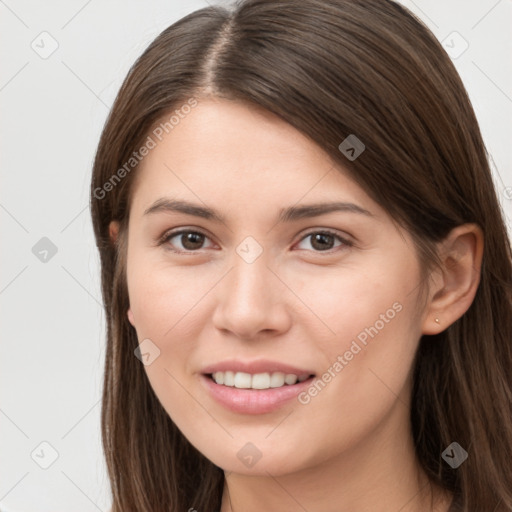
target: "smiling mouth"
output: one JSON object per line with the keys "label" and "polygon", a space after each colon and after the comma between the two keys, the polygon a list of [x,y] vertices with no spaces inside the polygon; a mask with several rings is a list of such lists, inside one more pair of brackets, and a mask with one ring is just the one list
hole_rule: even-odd
{"label": "smiling mouth", "polygon": [[217,384],[226,387],[232,387],[240,389],[265,390],[290,386],[303,382],[313,377],[313,374],[305,374],[299,375],[280,372],[250,374],[245,372],[221,371],[217,371],[206,375]]}

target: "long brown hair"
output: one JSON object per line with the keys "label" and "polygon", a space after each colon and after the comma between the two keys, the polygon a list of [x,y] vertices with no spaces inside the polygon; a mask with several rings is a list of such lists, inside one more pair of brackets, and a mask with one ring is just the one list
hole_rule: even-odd
{"label": "long brown hair", "polygon": [[[191,13],[162,32],[130,69],[105,124],[95,159],[91,187],[91,212],[101,260],[101,275],[107,327],[107,340],[102,412],[102,437],[113,498],[113,512],[146,511],[219,511],[225,474],[189,444],[161,406],[134,351],[139,341],[125,314],[129,306],[125,272],[126,238],[132,183],[138,167],[129,159],[143,145],[152,127],[180,107],[209,95],[253,103],[277,115],[317,143],[337,163],[341,164],[367,193],[412,235],[426,270],[435,262],[435,245],[453,228],[466,222],[476,223],[483,229],[485,246],[479,287],[469,311],[439,335],[421,338],[415,362],[411,422],[418,460],[431,481],[454,494],[463,511],[512,511],[512,261],[510,244],[491,175],[485,146],[468,95],[448,55],[423,23],[403,7],[389,0],[241,0],[231,8],[210,7]],[[443,450],[456,440],[470,455],[458,469],[453,469],[440,458]],[[362,156],[350,162],[337,147],[351,133],[367,146]],[[121,226],[116,244],[109,239],[109,222],[117,219]]]}

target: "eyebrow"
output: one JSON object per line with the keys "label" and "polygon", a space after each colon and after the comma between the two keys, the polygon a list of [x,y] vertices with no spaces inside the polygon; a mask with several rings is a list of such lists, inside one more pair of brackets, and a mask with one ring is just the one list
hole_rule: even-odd
{"label": "eyebrow", "polygon": [[[369,211],[353,203],[343,202],[327,202],[288,207],[281,210],[278,218],[278,222],[288,222],[306,218],[314,217],[333,212],[342,212],[355,213],[370,216],[374,216]],[[166,212],[178,212],[203,218],[221,223],[225,223],[225,218],[215,210],[208,207],[181,200],[165,198],[160,198],[153,203],[149,208],[144,211],[144,215]]]}

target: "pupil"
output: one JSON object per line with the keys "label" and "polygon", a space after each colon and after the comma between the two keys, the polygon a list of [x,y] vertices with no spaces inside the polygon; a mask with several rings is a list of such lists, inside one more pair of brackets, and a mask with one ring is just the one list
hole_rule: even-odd
{"label": "pupil", "polygon": [[189,233],[182,235],[182,244],[185,248],[190,250],[199,248],[202,245],[203,241],[203,235],[199,233]]}
{"label": "pupil", "polygon": [[[312,242],[313,247],[317,248],[321,250],[324,250],[332,248],[333,236],[329,234],[322,233],[318,233],[313,236],[313,244]],[[321,242],[319,246],[315,246],[317,242]]]}

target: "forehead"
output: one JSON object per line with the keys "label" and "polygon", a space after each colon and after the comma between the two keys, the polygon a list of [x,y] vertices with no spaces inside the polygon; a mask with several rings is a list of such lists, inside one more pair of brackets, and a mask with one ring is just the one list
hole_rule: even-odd
{"label": "forehead", "polygon": [[[260,207],[275,199],[289,203],[296,203],[306,196],[309,201],[347,199],[363,201],[367,204],[371,200],[340,166],[335,164],[320,147],[300,132],[277,116],[251,104],[221,99],[202,100],[173,126],[163,124],[170,116],[157,123],[150,134],[155,144],[139,166],[133,192],[134,200],[142,208],[149,201],[166,194],[179,195],[219,203],[235,204],[239,200],[260,203]],[[154,128],[161,126],[156,137]]]}

